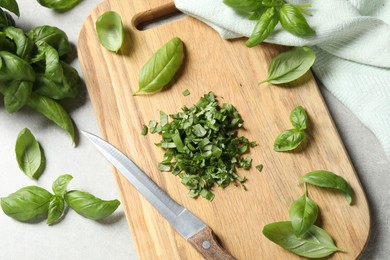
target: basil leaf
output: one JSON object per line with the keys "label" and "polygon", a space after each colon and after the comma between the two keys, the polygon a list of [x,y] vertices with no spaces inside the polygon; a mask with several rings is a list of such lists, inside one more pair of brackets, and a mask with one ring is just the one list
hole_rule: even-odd
{"label": "basil leaf", "polygon": [[75,136],[73,123],[71,119],[68,114],[62,106],[53,100],[47,97],[32,93],[27,103],[29,106],[36,110],[55,123],[66,131],[71,136],[73,143],[75,140]]}
{"label": "basil leaf", "polygon": [[264,226],[263,233],[268,239],[284,248],[285,249],[300,256],[311,258],[319,258],[328,256],[332,254],[337,251],[341,250],[337,248],[329,234],[324,230],[314,225],[310,227],[308,231],[300,237],[297,237],[294,233],[292,225],[290,221],[284,222],[277,222]]}
{"label": "basil leaf", "polygon": [[300,178],[303,181],[319,187],[330,188],[336,189],[344,193],[346,199],[349,204],[352,204],[352,200],[354,193],[352,188],[345,179],[344,179],[340,176],[328,171],[322,170],[318,170],[306,174]]}
{"label": "basil leaf", "polygon": [[182,63],[184,55],[183,42],[177,37],[175,37],[159,49],[148,61],[142,68],[139,75],[139,89],[133,94],[136,95],[139,93],[152,93],[160,90],[170,82],[173,78],[176,73],[179,69]]}
{"label": "basil leaf", "polygon": [[295,149],[301,144],[305,137],[305,133],[301,130],[294,129],[290,129],[283,132],[277,137],[274,143],[274,147],[273,147],[275,151],[283,152],[284,151],[290,151]]}
{"label": "basil leaf", "polygon": [[0,49],[7,52],[11,53],[15,53],[16,52],[16,48],[15,44],[12,40],[7,37],[6,36],[4,32],[0,32]]}
{"label": "basil leaf", "polygon": [[37,180],[43,172],[45,165],[45,159],[42,148],[28,128],[23,128],[25,129],[21,130],[16,141],[15,150],[16,154],[16,158],[20,169],[28,176]]}
{"label": "basil leaf", "polygon": [[112,200],[108,201],[102,200],[86,192],[77,191],[76,189],[71,191],[67,192],[64,196],[66,202],[71,208],[84,217],[95,220],[101,219],[106,217],[110,215],[117,209],[120,204],[119,200]]}
{"label": "basil leaf", "polygon": [[223,3],[235,9],[242,11],[249,12],[253,12],[257,10],[259,8],[263,6],[261,1],[257,0],[223,0]]}
{"label": "basil leaf", "polygon": [[260,164],[256,166],[256,168],[260,173],[263,169],[263,166],[264,165]]}
{"label": "basil leaf", "polygon": [[301,11],[301,9],[297,7],[292,4],[285,4],[281,7],[280,12],[280,21],[283,28],[287,31],[293,34],[300,36],[310,36],[316,33],[315,32],[311,27],[310,27]]}
{"label": "basil leaf", "polygon": [[36,43],[40,41],[44,41],[45,42],[57,50],[59,56],[62,56],[71,52],[73,50],[72,49],[67,36],[65,32],[60,29],[56,27],[45,25],[44,26],[40,26],[36,27],[29,31],[27,35],[32,41]]}
{"label": "basil leaf", "polygon": [[16,0],[0,0],[0,7],[4,8],[13,13],[17,16],[19,17],[20,15],[19,8],[17,3]]}
{"label": "basil leaf", "polygon": [[250,37],[246,42],[246,46],[249,47],[253,47],[259,44],[265,40],[272,32],[279,21],[279,17],[274,7],[270,8],[268,8],[261,16],[256,24]]}
{"label": "basil leaf", "polygon": [[26,103],[29,98],[32,91],[33,85],[33,83],[29,81],[11,81],[4,89],[0,90],[1,92],[4,96],[4,105],[6,109],[9,113],[12,113],[20,110]]}
{"label": "basil leaf", "polygon": [[13,41],[15,43],[16,47],[16,53],[19,57],[28,61],[31,55],[32,50],[33,52],[34,45],[33,41],[29,38],[27,36],[22,29],[16,28],[11,26],[6,28],[3,31],[7,37]]}
{"label": "basil leaf", "polygon": [[306,73],[314,63],[316,57],[314,52],[311,48],[307,47],[295,47],[288,51],[281,53],[274,58],[271,62],[268,69],[267,79],[259,83],[268,82],[272,84],[278,84],[287,83],[297,79]]}
{"label": "basil leaf", "polygon": [[27,221],[39,216],[47,213],[49,205],[49,202],[52,196],[52,194],[44,189],[36,186],[29,186],[21,189],[13,193],[8,196],[1,199],[1,206],[4,213],[10,217],[20,221]]}
{"label": "basil leaf", "polygon": [[4,10],[0,8],[0,30],[2,30],[7,27],[9,26],[13,26],[15,25],[15,21],[14,20],[8,12],[2,11]]}
{"label": "basil leaf", "polygon": [[45,7],[53,9],[57,11],[63,12],[67,11],[71,9],[81,2],[83,0],[37,0],[39,4]]}
{"label": "basil leaf", "polygon": [[52,184],[52,189],[55,195],[62,196],[66,193],[66,189],[68,184],[73,178],[71,175],[67,174],[59,176]]}
{"label": "basil leaf", "polygon": [[290,114],[290,120],[295,129],[300,130],[305,130],[307,127],[307,116],[306,112],[302,106],[298,106],[294,108]]}
{"label": "basil leaf", "polygon": [[97,20],[95,24],[98,37],[99,41],[106,49],[111,51],[118,52],[122,46],[124,39],[124,29],[123,24],[121,18],[117,13],[112,11],[108,11],[101,15]]}
{"label": "basil leaf", "polygon": [[297,237],[300,237],[308,231],[313,225],[317,218],[318,212],[318,208],[316,203],[312,200],[305,194],[293,202],[291,206],[289,211],[290,219],[294,232]]}
{"label": "basil leaf", "polygon": [[54,195],[50,200],[49,204],[48,213],[47,224],[50,225],[51,225],[59,221],[63,214],[64,213],[65,205],[64,199],[60,196]]}

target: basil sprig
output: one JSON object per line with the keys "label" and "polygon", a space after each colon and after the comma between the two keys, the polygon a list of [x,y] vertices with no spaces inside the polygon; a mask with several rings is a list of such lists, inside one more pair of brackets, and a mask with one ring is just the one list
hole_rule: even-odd
{"label": "basil sprig", "polygon": [[159,91],[171,81],[176,73],[179,69],[182,63],[184,56],[184,50],[183,43],[180,38],[174,37],[163,46],[155,52],[142,68],[139,74],[139,89],[132,95],[137,95],[141,93],[153,93]]}
{"label": "basil sprig", "polygon": [[267,82],[273,84],[279,84],[288,83],[297,79],[304,75],[311,67],[314,63],[316,57],[314,52],[311,48],[303,46],[305,47],[295,47],[288,51],[281,53],[274,58],[272,60],[268,68],[267,77],[266,79],[260,82],[260,84]]}
{"label": "basil sprig", "polygon": [[25,128],[19,132],[16,142],[15,147],[16,158],[20,169],[28,176],[35,179],[39,178],[43,172],[45,167],[45,157],[42,148],[29,129]]}
{"label": "basil sprig", "polygon": [[341,251],[335,244],[330,235],[324,230],[314,224],[316,222],[318,214],[318,207],[316,203],[308,197],[307,187],[306,182],[320,187],[341,189],[346,195],[348,200],[352,197],[353,191],[349,184],[341,177],[333,173],[326,171],[314,171],[303,176],[299,179],[304,181],[304,195],[293,202],[289,209],[290,221],[277,222],[266,225],[263,229],[263,233],[268,239],[289,251],[298,255],[310,258],[320,258],[328,256],[337,251]]}
{"label": "basil sprig", "polygon": [[111,51],[118,52],[122,46],[124,39],[124,29],[123,24],[121,18],[117,12],[109,11],[102,14],[97,20],[95,24],[98,37],[99,41],[102,45],[102,46]]}
{"label": "basil sprig", "polygon": [[307,127],[307,122],[308,118],[306,112],[302,106],[297,106],[291,111],[290,116],[290,120],[294,128],[284,131],[275,139],[274,146],[274,150],[279,152],[290,151],[295,149],[302,143],[305,138],[305,130]]}
{"label": "basil sprig", "polygon": [[249,20],[258,20],[249,39],[245,44],[249,47],[253,47],[263,42],[274,30],[279,21],[284,29],[290,33],[299,36],[310,36],[316,33],[314,29],[310,27],[304,15],[312,15],[306,10],[312,6],[309,4],[296,5],[288,3],[282,0],[224,0],[223,3],[242,13],[247,15]]}
{"label": "basil sprig", "polygon": [[104,218],[112,214],[117,209],[120,204],[119,200],[104,201],[86,192],[74,190],[68,192],[66,191],[68,183],[72,180],[73,176],[66,174],[58,177],[53,183],[52,188],[54,195],[42,188],[37,186],[28,186],[17,191],[4,198],[0,198],[1,208],[5,214],[19,221],[29,221],[47,215],[47,219],[46,224],[51,225],[57,223],[61,220],[65,212],[66,204],[71,208],[84,217],[95,220]]}

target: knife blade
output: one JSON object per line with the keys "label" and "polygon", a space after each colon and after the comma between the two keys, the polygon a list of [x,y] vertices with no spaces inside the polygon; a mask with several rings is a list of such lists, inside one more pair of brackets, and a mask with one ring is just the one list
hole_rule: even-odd
{"label": "knife blade", "polygon": [[97,136],[91,133],[80,130],[87,138],[121,173],[154,207],[174,228],[182,237],[186,240],[206,259],[228,259],[236,259],[226,251],[219,243],[213,231],[200,219],[187,209],[180,205],[175,201],[165,192],[147,175],[132,161],[119,150],[108,142]]}

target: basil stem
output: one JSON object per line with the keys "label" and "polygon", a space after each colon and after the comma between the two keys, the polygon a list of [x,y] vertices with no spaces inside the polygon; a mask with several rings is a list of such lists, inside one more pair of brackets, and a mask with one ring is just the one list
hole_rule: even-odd
{"label": "basil stem", "polygon": [[157,51],[147,62],[142,68],[139,74],[139,89],[132,95],[136,95],[140,93],[153,93],[159,91],[171,81],[176,73],[179,69],[182,63],[184,56],[184,50],[183,43],[178,37],[174,37]]}
{"label": "basil stem", "polygon": [[97,20],[95,24],[98,37],[100,44],[108,50],[112,51],[117,52],[119,51],[123,44],[124,38],[124,29],[123,24],[121,18],[117,13],[112,11],[108,11],[101,15]]}
{"label": "basil stem", "polygon": [[15,144],[15,148],[16,158],[20,169],[28,176],[35,179],[39,178],[43,172],[45,168],[45,157],[42,149],[40,145],[35,138],[29,129],[24,128],[19,134]]}
{"label": "basil stem", "polygon": [[26,221],[31,220],[39,216],[46,214],[48,211],[50,199],[52,198],[52,194],[46,190],[37,186],[29,186],[21,189],[15,192],[4,198],[1,198],[1,206],[4,213],[10,217],[20,221]]}
{"label": "basil stem", "polygon": [[349,204],[352,204],[353,197],[354,193],[352,187],[348,184],[349,183],[340,176],[328,171],[322,170],[318,170],[306,174],[300,178],[300,179],[306,183],[308,183],[319,187],[336,189],[344,193],[346,199]]}
{"label": "basil stem", "polygon": [[300,256],[311,258],[320,258],[328,256],[332,254],[337,251],[341,250],[337,248],[329,234],[324,230],[314,225],[311,226],[306,233],[299,237],[296,236],[292,225],[290,221],[284,222],[277,222],[264,226],[263,230],[263,234],[270,240],[275,243],[287,250]]}
{"label": "basil stem", "polygon": [[96,197],[89,193],[74,190],[67,192],[64,196],[65,200],[69,207],[76,211],[77,213],[86,218],[96,220],[104,218],[110,215],[117,209],[120,204],[119,200],[112,200],[108,201],[102,200]]}

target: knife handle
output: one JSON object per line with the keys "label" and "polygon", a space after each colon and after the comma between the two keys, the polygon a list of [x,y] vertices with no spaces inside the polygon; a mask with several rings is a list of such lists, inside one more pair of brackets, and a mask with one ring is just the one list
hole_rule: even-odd
{"label": "knife handle", "polygon": [[188,241],[205,259],[210,260],[235,260],[235,258],[226,251],[219,243],[215,235],[210,227],[206,227],[188,239]]}

